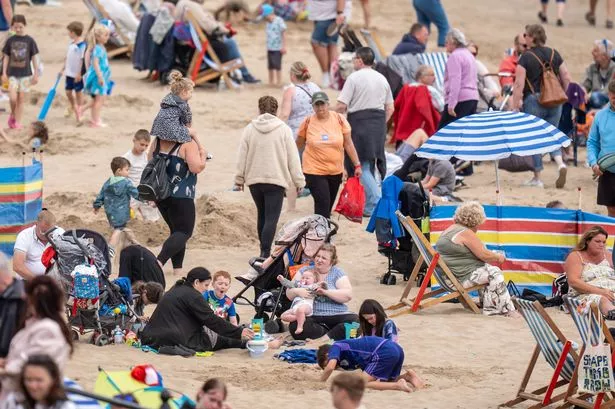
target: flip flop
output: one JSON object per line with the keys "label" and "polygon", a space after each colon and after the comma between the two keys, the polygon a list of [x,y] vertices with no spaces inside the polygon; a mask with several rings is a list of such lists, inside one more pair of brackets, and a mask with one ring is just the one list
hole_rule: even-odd
{"label": "flip flop", "polygon": [[594,15],[589,12],[588,11],[585,15],[585,18],[588,23],[593,26],[597,25],[596,24],[596,22],[595,15]]}

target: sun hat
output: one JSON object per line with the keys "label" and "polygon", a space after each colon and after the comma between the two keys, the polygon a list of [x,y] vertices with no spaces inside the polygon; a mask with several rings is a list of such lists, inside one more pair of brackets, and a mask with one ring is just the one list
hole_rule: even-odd
{"label": "sun hat", "polygon": [[326,93],[325,92],[319,91],[320,92],[315,92],[312,96],[312,104],[314,104],[318,102],[328,103],[329,101],[329,99]]}
{"label": "sun hat", "polygon": [[274,13],[274,9],[271,5],[267,4],[263,4],[261,8],[261,13],[259,14],[263,17],[266,17]]}

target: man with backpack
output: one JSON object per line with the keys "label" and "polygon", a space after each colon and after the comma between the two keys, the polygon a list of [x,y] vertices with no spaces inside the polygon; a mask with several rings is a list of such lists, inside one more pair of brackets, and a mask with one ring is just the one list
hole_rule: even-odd
{"label": "man with backpack", "polygon": [[[561,56],[557,50],[545,46],[547,38],[544,28],[540,24],[527,25],[523,35],[529,48],[520,56],[516,70],[512,106],[513,110],[522,111],[542,119],[557,128],[559,123],[562,111],[562,105],[567,101],[566,91],[572,79]],[[558,176],[554,186],[561,189],[565,186],[567,170],[562,158],[561,150],[557,149],[550,154],[558,165]],[[543,169],[542,155],[534,155],[534,177],[523,185],[543,188],[544,184],[540,176]]]}

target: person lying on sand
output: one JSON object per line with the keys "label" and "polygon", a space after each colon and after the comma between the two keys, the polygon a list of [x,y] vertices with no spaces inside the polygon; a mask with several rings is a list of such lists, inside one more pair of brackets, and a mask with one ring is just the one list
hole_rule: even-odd
{"label": "person lying on sand", "polygon": [[365,336],[360,338],[337,341],[330,345],[323,345],[319,347],[317,354],[318,365],[324,370],[321,380],[326,381],[337,367],[347,370],[361,369],[366,380],[366,388],[378,390],[397,390],[409,393],[424,387],[424,382],[414,371],[409,370],[401,374],[404,357],[403,349],[393,341],[375,336]]}

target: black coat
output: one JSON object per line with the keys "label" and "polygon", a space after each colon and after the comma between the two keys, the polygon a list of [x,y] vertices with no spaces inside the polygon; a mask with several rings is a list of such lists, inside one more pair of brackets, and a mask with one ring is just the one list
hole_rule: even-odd
{"label": "black coat", "polygon": [[142,333],[142,340],[144,344],[156,348],[163,346],[183,346],[198,352],[203,351],[209,351],[213,349],[210,341],[204,331],[204,326],[224,337],[237,339],[237,347],[241,346],[241,338],[242,328],[233,325],[216,315],[205,300],[202,294],[189,285],[175,285],[170,291],[165,294],[158,304],[149,322]]}
{"label": "black coat", "polygon": [[155,255],[145,247],[138,245],[132,245],[123,249],[120,254],[119,277],[126,277],[130,279],[133,284],[137,281],[152,282],[158,282],[166,289],[166,284],[163,271],[158,262]]}
{"label": "black coat", "polygon": [[12,284],[5,289],[0,295],[0,359],[7,356],[11,340],[17,331],[17,327],[25,310],[26,303],[24,297],[24,281],[20,279],[14,279]]}

